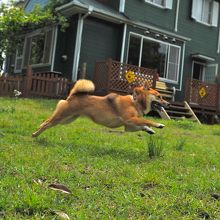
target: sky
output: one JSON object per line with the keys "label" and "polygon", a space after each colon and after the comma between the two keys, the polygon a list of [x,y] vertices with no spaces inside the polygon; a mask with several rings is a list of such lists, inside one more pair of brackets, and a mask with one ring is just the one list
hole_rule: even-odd
{"label": "sky", "polygon": [[10,0],[0,0],[0,4],[2,3],[6,3]]}

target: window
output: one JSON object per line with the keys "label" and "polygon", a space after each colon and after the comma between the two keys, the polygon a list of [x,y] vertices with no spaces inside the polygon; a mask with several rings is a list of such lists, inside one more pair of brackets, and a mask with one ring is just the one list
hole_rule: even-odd
{"label": "window", "polygon": [[178,78],[180,63],[180,47],[175,45],[170,44],[166,42],[159,41],[151,38],[145,38],[147,37],[131,34],[130,37],[129,47],[128,52],[127,63],[139,66],[153,69],[157,69],[159,75],[161,79],[177,82]]}
{"label": "window", "polygon": [[20,38],[16,51],[15,62],[14,72],[17,73],[21,72],[22,68],[23,53],[24,43],[24,38]]}
{"label": "window", "polygon": [[29,65],[33,65],[31,66],[38,65],[46,65],[50,64],[51,60],[52,50],[52,46],[53,30],[51,29],[49,29],[45,31],[38,31],[37,33],[27,36],[25,40],[25,45],[23,67],[27,67]]}
{"label": "window", "polygon": [[217,27],[218,23],[219,6],[219,2],[212,0],[193,0],[192,3],[192,18],[196,20],[198,22],[200,22],[204,24]]}
{"label": "window", "polygon": [[205,73],[205,63],[198,62],[194,61],[193,64],[193,73],[192,75],[193,79],[197,79],[198,80],[203,81]]}
{"label": "window", "polygon": [[165,8],[170,9],[172,9],[172,4],[173,0],[144,0],[144,1],[152,4],[153,5],[154,5]]}
{"label": "window", "polygon": [[216,64],[208,64],[196,61],[193,61],[193,69],[192,78],[195,79],[206,82],[210,83],[214,83],[216,79],[218,69],[218,65]]}

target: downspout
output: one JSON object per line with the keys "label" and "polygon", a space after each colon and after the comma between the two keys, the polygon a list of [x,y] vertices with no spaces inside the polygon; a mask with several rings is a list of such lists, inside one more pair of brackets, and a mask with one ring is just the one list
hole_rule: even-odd
{"label": "downspout", "polygon": [[179,12],[180,0],[177,0],[176,12],[175,25],[174,31],[177,32],[178,30],[178,24]]}
{"label": "downspout", "polygon": [[76,81],[77,79],[79,63],[80,55],[81,46],[82,40],[82,36],[84,21],[92,12],[93,11],[93,7],[89,6],[88,11],[86,14],[82,16],[80,13],[77,26],[77,30],[75,46],[74,56],[72,72],[72,81]]}
{"label": "downspout", "polygon": [[125,45],[126,37],[127,29],[127,25],[125,22],[124,26],[123,33],[122,45],[121,52],[120,62],[123,63],[124,59],[124,55]]}

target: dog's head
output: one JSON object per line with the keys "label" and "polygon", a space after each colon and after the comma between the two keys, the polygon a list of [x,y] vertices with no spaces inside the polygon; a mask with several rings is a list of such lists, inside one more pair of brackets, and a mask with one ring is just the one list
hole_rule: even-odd
{"label": "dog's head", "polygon": [[157,91],[149,87],[148,83],[147,82],[143,85],[145,86],[137,87],[135,87],[133,91],[133,98],[135,102],[136,102],[142,107],[144,114],[148,114],[151,110],[157,111],[157,110],[161,111],[163,106],[164,107],[165,107],[169,105],[169,102],[168,102],[162,98],[161,94]]}

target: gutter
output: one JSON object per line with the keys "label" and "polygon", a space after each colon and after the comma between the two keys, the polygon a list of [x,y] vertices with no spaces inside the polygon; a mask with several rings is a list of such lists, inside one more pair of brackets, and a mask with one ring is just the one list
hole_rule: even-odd
{"label": "gutter", "polygon": [[[150,29],[153,31],[160,32],[158,33],[166,34],[177,39],[181,41],[191,41],[191,38],[190,38],[173,33],[157,27],[140,22],[136,21],[133,21],[123,16],[116,15],[110,12],[105,11],[97,8],[93,8],[93,15],[98,18],[100,18],[120,24],[124,23],[128,25],[134,26],[144,30],[149,29]],[[83,12],[87,13],[90,7],[91,9],[91,6],[83,4],[74,0],[70,2],[57,8],[56,7],[56,11],[59,11],[64,14],[68,14],[71,15],[71,11],[72,7],[73,7],[77,8],[75,9],[83,13]]]}

